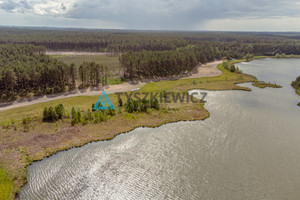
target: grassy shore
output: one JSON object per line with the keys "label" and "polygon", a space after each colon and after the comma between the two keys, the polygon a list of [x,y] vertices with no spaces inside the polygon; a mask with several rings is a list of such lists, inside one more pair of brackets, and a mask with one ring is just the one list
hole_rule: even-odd
{"label": "grassy shore", "polygon": [[[295,88],[297,94],[300,96],[300,88]],[[300,101],[297,105],[300,107]]]}
{"label": "grassy shore", "polygon": [[[111,117],[107,121],[96,124],[90,123],[86,125],[80,125],[72,127],[68,119],[54,123],[42,123],[42,114],[44,106],[54,106],[61,102],[69,112],[73,106],[82,110],[91,109],[91,105],[97,101],[98,96],[80,96],[27,106],[0,112],[0,122],[12,119],[18,124],[15,128],[5,129],[1,129],[0,138],[0,167],[4,169],[9,178],[1,184],[5,186],[5,191],[10,191],[11,199],[19,192],[20,188],[26,181],[26,167],[34,161],[40,160],[57,152],[74,147],[78,147],[93,141],[109,140],[121,133],[127,132],[138,127],[156,127],[166,123],[181,121],[203,120],[209,117],[209,112],[203,107],[203,103],[196,103],[189,102],[179,103],[161,104],[161,109],[157,111],[153,110],[149,113],[128,113],[118,107],[116,116]],[[224,69],[221,64],[217,67],[223,72],[221,76],[205,78],[183,79],[171,81],[152,82],[145,85],[139,92],[157,92],[161,91],[174,92],[178,91],[183,92],[193,89],[222,90],[243,90],[250,91],[250,88],[237,86],[236,83],[252,82],[257,79],[250,75],[232,73]],[[31,117],[33,120],[29,132],[23,132],[23,126],[21,122],[24,117]],[[110,94],[109,97],[114,105],[118,105],[118,99],[116,94]],[[3,196],[1,191],[0,199],[7,199],[7,196]],[[13,187],[10,188],[11,182]]]}
{"label": "grassy shore", "polygon": [[266,83],[262,81],[255,81],[252,85],[259,88],[264,88],[268,87],[277,88],[282,88],[282,86],[275,84],[270,83]]}

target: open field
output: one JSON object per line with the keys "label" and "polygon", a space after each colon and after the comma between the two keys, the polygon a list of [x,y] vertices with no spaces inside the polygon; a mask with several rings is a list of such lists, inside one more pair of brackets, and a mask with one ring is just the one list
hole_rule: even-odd
{"label": "open field", "polygon": [[108,67],[109,73],[114,76],[120,73],[120,69],[119,58],[118,56],[109,56],[102,54],[104,53],[99,54],[95,53],[79,54],[55,54],[58,52],[53,52],[53,54],[48,54],[50,55],[58,60],[62,61],[65,63],[69,65],[72,63],[73,63],[78,67],[84,62],[94,62],[98,64],[101,64]]}
{"label": "open field", "polygon": [[[56,152],[85,144],[94,141],[111,139],[123,132],[127,132],[137,127],[143,126],[150,127],[155,127],[167,123],[189,120],[202,120],[209,117],[209,112],[203,107],[203,103],[176,103],[166,104],[162,103],[160,111],[153,111],[149,114],[145,113],[136,114],[128,113],[121,109],[117,109],[117,115],[112,117],[106,121],[96,124],[90,123],[84,126],[82,125],[71,127],[69,119],[64,120],[56,123],[42,123],[42,114],[44,106],[54,106],[61,102],[69,112],[72,106],[78,107],[82,110],[91,109],[91,105],[97,101],[98,96],[82,96],[68,98],[7,110],[1,112],[0,122],[11,119],[14,119],[18,124],[16,130],[12,129],[1,129],[0,153],[1,163],[13,184],[12,191],[13,195],[17,193],[22,185],[26,182],[26,168],[32,161],[39,160]],[[180,91],[185,92],[192,89],[224,90],[237,89],[250,91],[249,88],[242,87],[235,85],[237,83],[248,82],[257,80],[253,76],[244,74],[236,74],[224,69],[221,63],[217,68],[222,71],[222,75],[215,77],[210,77],[187,79],[183,79],[171,81],[152,82],[147,84],[137,92]],[[20,123],[23,117],[31,117],[33,120],[29,132],[23,132],[23,125]],[[117,105],[117,94],[109,94],[108,96],[114,105]]]}
{"label": "open field", "polygon": [[79,66],[84,62],[95,62],[98,64],[102,64],[108,67],[110,68],[108,69],[119,69],[119,57],[116,56],[112,57],[104,55],[51,55],[52,57],[64,62],[64,63],[69,64],[73,63],[78,66]]}
{"label": "open field", "polygon": [[109,55],[109,53],[101,52],[85,52],[79,51],[81,52],[73,51],[47,51],[46,53],[47,55],[62,56],[80,56],[95,55]]}

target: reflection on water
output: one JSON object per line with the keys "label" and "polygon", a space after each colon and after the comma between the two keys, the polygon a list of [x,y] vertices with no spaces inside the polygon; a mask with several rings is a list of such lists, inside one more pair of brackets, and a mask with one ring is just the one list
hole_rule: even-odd
{"label": "reflection on water", "polygon": [[273,88],[263,89],[255,88],[248,84],[243,84],[252,88],[252,92],[238,91],[224,91],[208,92],[206,108],[210,111],[211,117],[205,121],[185,122],[164,125],[158,128],[139,128],[127,134],[120,135],[111,141],[92,143],[80,148],[71,149],[35,163],[28,168],[28,183],[21,189],[20,199],[115,199],[211,199],[215,200],[224,199],[232,200],[239,199],[300,199],[300,110],[296,105],[300,98],[290,86],[290,82],[300,75],[300,60],[294,59],[264,59],[237,65],[245,72],[253,74],[260,79],[280,84],[284,88],[277,89]]}

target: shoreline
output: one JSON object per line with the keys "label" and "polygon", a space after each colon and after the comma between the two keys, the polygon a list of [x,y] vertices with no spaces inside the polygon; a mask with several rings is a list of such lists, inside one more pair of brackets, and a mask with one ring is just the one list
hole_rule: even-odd
{"label": "shoreline", "polygon": [[[211,114],[202,106],[205,104],[198,105],[173,105],[176,109],[178,106],[178,111],[171,110],[167,113],[163,113],[159,111],[150,115],[146,114],[137,114],[137,119],[126,119],[118,118],[98,124],[89,124],[85,126],[80,125],[75,127],[71,127],[65,122],[61,122],[56,129],[58,130],[53,133],[53,128],[56,124],[50,124],[44,123],[37,127],[34,132],[26,133],[19,133],[18,137],[25,138],[18,143],[13,143],[9,145],[15,150],[7,154],[0,152],[1,157],[6,157],[7,160],[11,156],[21,160],[18,162],[18,166],[13,169],[8,167],[16,163],[4,164],[4,170],[9,172],[10,180],[14,180],[12,187],[11,200],[19,193],[21,188],[27,181],[26,175],[28,166],[34,162],[42,160],[45,158],[62,151],[83,146],[92,142],[111,140],[120,134],[127,133],[139,127],[158,127],[164,124],[180,122],[181,121],[190,121],[203,120],[208,118]],[[244,90],[249,91],[252,89],[238,86],[235,84],[246,82],[252,82],[257,79],[253,76],[244,74],[240,75],[226,71],[219,63],[218,69],[222,71],[222,75],[214,77],[182,79],[175,81],[152,82],[146,85],[141,89],[144,91],[157,91],[157,89],[162,89],[161,85],[167,85],[172,91],[187,91],[193,89],[222,90]],[[193,81],[198,81],[201,86],[196,86]],[[105,125],[103,130],[98,130],[100,125]],[[120,126],[114,127],[117,119]],[[35,146],[32,141],[37,142],[39,146]],[[55,138],[52,146],[51,139]],[[28,146],[25,141],[29,142]],[[41,131],[41,133],[35,133]]]}
{"label": "shoreline", "polygon": [[[77,89],[73,91],[54,94],[34,97],[30,98],[26,98],[18,100],[2,103],[0,101],[0,112],[3,111],[16,108],[23,107],[40,103],[49,102],[55,100],[73,97],[82,96],[90,96],[99,95],[102,90],[99,88],[87,88],[85,89]],[[192,73],[185,77],[180,77],[177,79],[187,79],[194,78],[209,77],[220,76],[222,73],[217,67],[218,64],[222,63],[222,61],[216,61],[210,62],[205,64],[199,65],[196,73]],[[103,88],[107,94],[111,94],[119,92],[127,92],[139,88],[141,88],[146,85],[149,81],[147,82],[142,82],[132,83],[126,82],[119,84],[104,86]],[[170,78],[166,80],[171,80]]]}

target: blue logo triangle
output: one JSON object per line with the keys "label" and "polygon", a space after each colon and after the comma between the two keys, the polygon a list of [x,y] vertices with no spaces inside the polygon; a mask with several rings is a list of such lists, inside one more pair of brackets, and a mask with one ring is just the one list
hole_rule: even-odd
{"label": "blue logo triangle", "polygon": [[102,94],[100,94],[100,96],[97,101],[93,108],[93,110],[109,110],[109,108],[113,110],[115,110],[115,109],[107,95],[105,91],[103,90]]}

